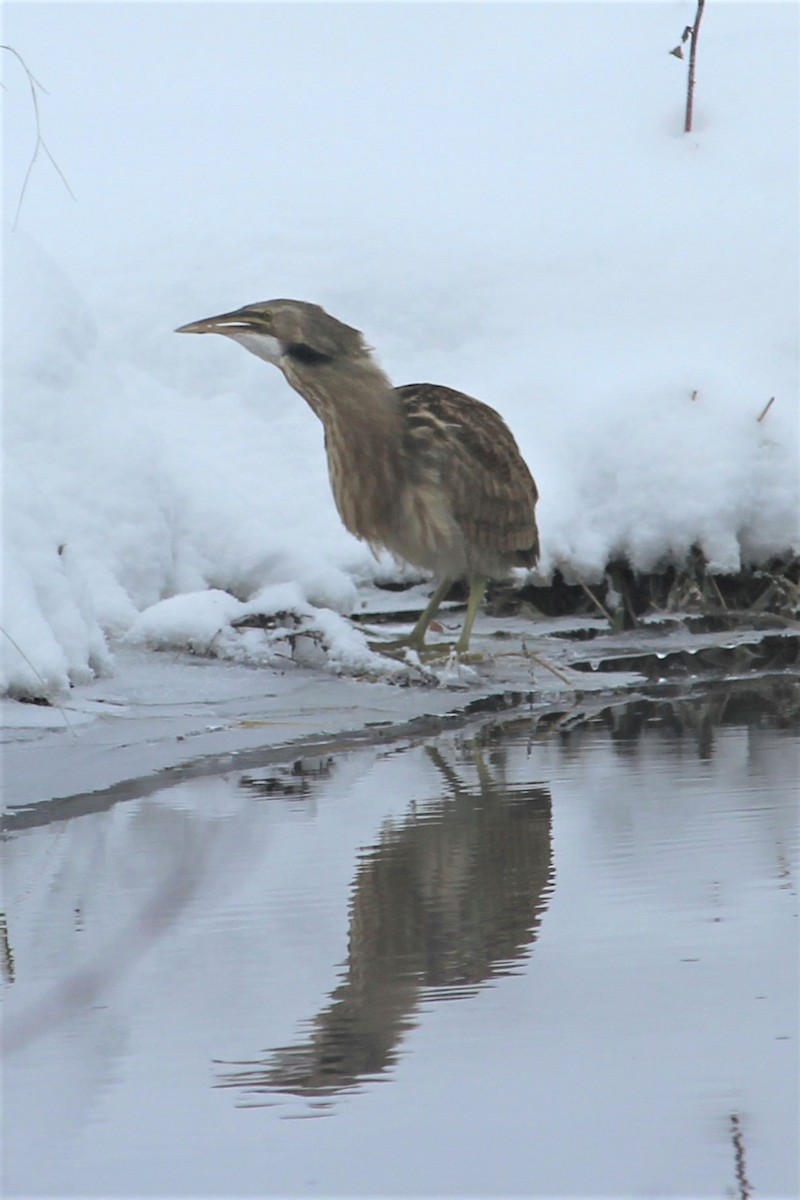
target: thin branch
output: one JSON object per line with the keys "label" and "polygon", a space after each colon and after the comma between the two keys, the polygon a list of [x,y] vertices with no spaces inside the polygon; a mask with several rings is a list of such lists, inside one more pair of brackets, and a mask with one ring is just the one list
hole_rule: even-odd
{"label": "thin branch", "polygon": [[600,612],[609,622],[613,626],[613,618],[610,612],[601,602],[597,596],[577,573],[575,575],[578,584],[587,596]]}
{"label": "thin branch", "polygon": [[28,80],[34,113],[36,138],[33,151],[23,181],[12,226],[16,230],[22,205],[33,168],[41,151],[45,154],[58,175],[71,198],[75,200],[76,198],[64,174],[52,154],[42,136],[40,114],[38,101],[37,88],[47,95],[47,90],[33,75],[20,53],[13,47],[6,45],[0,45],[0,49],[4,50],[12,54],[22,66]]}
{"label": "thin branch", "polygon": [[[575,679],[571,679],[547,660],[530,650],[523,641],[523,652],[529,659],[538,665],[549,671],[570,687],[574,687]],[[577,673],[573,671],[573,675],[577,677]]]}
{"label": "thin branch", "polygon": [[728,607],[723,596],[720,588],[714,575],[708,574],[707,578],[715,592],[722,609],[727,611]]}
{"label": "thin branch", "polygon": [[705,0],[698,0],[697,10],[694,23],[691,28],[690,39],[690,48],[687,89],[687,99],[685,116],[684,133],[692,132],[695,83],[696,55],[699,30],[705,4]]}
{"label": "thin branch", "polygon": [[[47,683],[32,661],[8,631],[0,625],[0,631],[17,651],[40,681],[45,693],[47,690]],[[60,713],[72,735],[77,739],[78,736],[73,725],[63,707],[56,700],[53,703]]]}
{"label": "thin branch", "polygon": [[775,398],[773,395],[766,404],[759,415],[756,419],[759,423],[764,420],[772,405],[774,402]]}

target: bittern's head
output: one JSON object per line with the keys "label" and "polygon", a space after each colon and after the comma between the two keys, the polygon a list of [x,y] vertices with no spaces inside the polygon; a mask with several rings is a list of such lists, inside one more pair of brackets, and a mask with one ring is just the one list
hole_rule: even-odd
{"label": "bittern's head", "polygon": [[278,299],[249,305],[238,310],[193,322],[180,327],[175,331],[182,333],[219,333],[231,338],[259,357],[280,367],[286,358],[297,364],[316,364],[338,360],[350,360],[367,356],[368,350],[360,332],[333,318],[317,305],[295,300]]}

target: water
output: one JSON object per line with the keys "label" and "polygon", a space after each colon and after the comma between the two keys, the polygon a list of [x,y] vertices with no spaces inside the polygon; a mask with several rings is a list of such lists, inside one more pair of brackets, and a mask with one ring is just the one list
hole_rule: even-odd
{"label": "water", "polygon": [[617,704],[592,716],[538,726],[520,713],[467,733],[192,782],[71,818],[62,804],[55,820],[45,806],[9,820],[5,848],[3,1128],[7,1195],[573,1195],[788,1196],[798,1193],[798,999],[797,798],[800,686],[773,680],[765,689],[749,683],[674,702]]}

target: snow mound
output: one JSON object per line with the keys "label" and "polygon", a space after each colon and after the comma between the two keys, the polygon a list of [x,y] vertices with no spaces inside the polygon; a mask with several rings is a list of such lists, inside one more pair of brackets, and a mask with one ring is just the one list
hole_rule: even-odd
{"label": "snow mound", "polygon": [[[352,573],[370,573],[370,555],[343,532],[334,511],[320,522],[315,513],[328,505],[322,446],[292,445],[291,429],[270,437],[269,427],[232,396],[218,396],[204,404],[113,358],[74,288],[28,237],[8,234],[5,249],[5,283],[15,303],[6,305],[4,395],[4,540],[0,687],[13,693],[48,696],[113,668],[108,639],[124,634],[140,614],[170,596],[223,588],[241,598],[254,597],[268,584],[291,581],[304,603],[344,613],[352,611],[358,596]],[[302,455],[321,460],[317,485],[304,486]]]}
{"label": "snow mound", "polygon": [[403,665],[372,651],[364,634],[338,613],[328,609],[314,607],[305,601],[300,587],[293,583],[263,588],[246,604],[218,588],[171,597],[149,607],[135,619],[124,638],[129,643],[156,649],[183,649],[206,656],[217,657],[251,665],[284,668],[293,664],[326,668],[338,674],[373,675],[385,676],[404,673]]}

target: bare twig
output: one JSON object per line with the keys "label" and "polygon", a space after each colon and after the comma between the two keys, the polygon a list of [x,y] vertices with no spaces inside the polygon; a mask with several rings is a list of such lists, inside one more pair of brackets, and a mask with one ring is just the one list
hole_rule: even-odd
{"label": "bare twig", "polygon": [[547,660],[530,650],[523,642],[523,652],[530,660],[553,674],[563,682],[569,686],[574,688],[575,680],[571,679],[560,670]]}
{"label": "bare twig", "polygon": [[58,175],[71,198],[75,200],[76,198],[64,174],[52,154],[42,136],[37,89],[48,95],[47,90],[33,75],[20,53],[12,47],[7,45],[0,45],[0,49],[7,51],[15,57],[21,65],[27,77],[30,90],[34,114],[36,137],[34,147],[23,181],[12,226],[16,230],[22,205],[33,168],[41,151],[45,154]]}
{"label": "bare twig", "polygon": [[715,592],[720,604],[721,608],[726,611],[728,607],[723,596],[716,579],[713,575],[709,574],[708,573],[707,578],[711,586]]}
{"label": "bare twig", "polygon": [[[6,629],[0,626],[0,631],[17,651],[30,668],[38,678],[42,684],[45,692],[47,691],[47,683],[32,661],[12,636],[8,633]],[[78,735],[64,708],[56,701],[53,702],[63,718],[73,737],[77,739]]]}
{"label": "bare twig", "polygon": [[669,53],[677,58],[682,60],[684,59],[683,46],[689,38],[692,32],[692,26],[686,26],[681,37],[681,42],[672,49]]}
{"label": "bare twig", "polygon": [[613,625],[613,619],[609,611],[601,602],[594,592],[589,587],[580,576],[576,574],[575,577],[580,587],[604,617]]}
{"label": "bare twig", "polygon": [[772,405],[774,402],[775,398],[773,395],[769,400],[757,418],[756,418],[759,423],[764,420]]}
{"label": "bare twig", "polygon": [[685,133],[692,132],[695,82],[696,56],[699,29],[706,0],[698,0],[695,20],[690,32],[690,49],[687,88],[687,97],[684,128]]}

